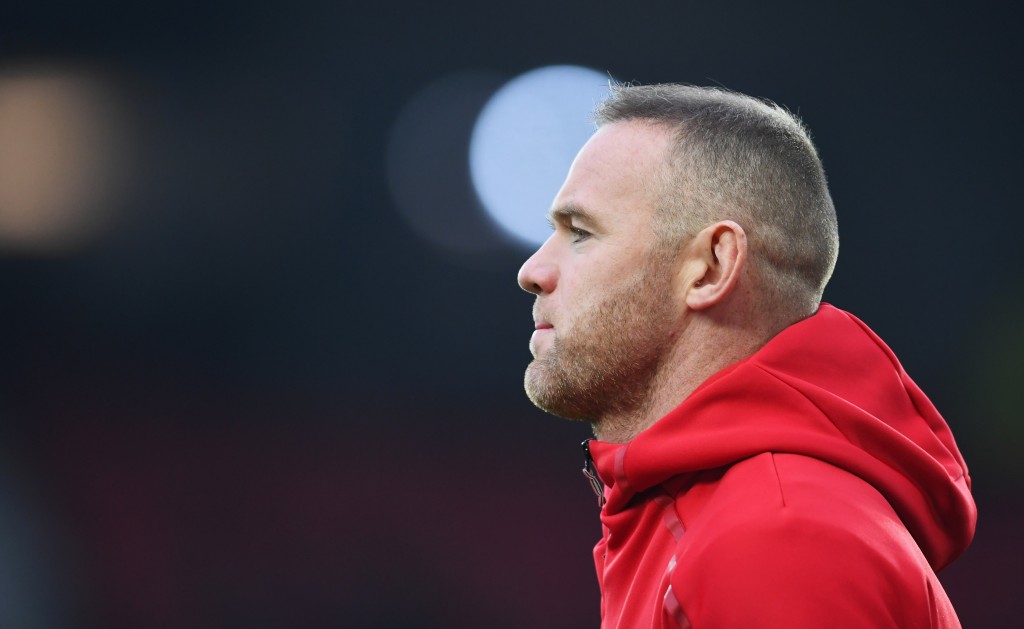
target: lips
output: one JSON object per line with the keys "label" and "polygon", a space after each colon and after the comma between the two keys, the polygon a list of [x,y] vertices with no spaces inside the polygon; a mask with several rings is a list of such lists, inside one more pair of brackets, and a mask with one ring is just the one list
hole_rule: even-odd
{"label": "lips", "polygon": [[535,330],[539,330],[552,329],[554,326],[546,318],[543,313],[540,312],[540,308],[537,308],[538,304],[535,303],[532,314],[535,325]]}
{"label": "lips", "polygon": [[538,358],[541,352],[550,345],[553,338],[553,325],[547,321],[535,319],[535,328],[530,338],[530,350],[534,358]]}

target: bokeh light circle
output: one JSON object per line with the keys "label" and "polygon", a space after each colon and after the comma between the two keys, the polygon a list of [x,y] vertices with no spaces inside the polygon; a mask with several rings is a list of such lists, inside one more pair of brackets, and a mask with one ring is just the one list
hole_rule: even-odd
{"label": "bokeh light circle", "polygon": [[120,106],[116,88],[111,82],[92,72],[67,67],[30,66],[0,69],[0,251],[55,253],[74,250],[93,240],[109,225],[112,211],[127,179],[127,139],[126,112]]}
{"label": "bokeh light circle", "polygon": [[470,171],[474,187],[484,209],[503,230],[525,245],[536,246],[547,238],[551,230],[545,219],[546,212],[562,183],[575,156],[594,130],[590,115],[595,105],[607,96],[609,77],[592,69],[578,66],[560,65],[543,67],[518,76],[507,83],[492,96],[478,116],[470,142]]}

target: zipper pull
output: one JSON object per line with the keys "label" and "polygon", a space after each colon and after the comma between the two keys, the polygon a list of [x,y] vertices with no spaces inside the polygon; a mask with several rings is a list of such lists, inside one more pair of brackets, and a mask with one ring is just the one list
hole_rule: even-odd
{"label": "zipper pull", "polygon": [[599,508],[605,504],[604,485],[597,474],[589,448],[590,439],[586,439],[581,443],[585,456],[584,461],[583,474],[588,480],[592,488],[598,499],[598,504]]}

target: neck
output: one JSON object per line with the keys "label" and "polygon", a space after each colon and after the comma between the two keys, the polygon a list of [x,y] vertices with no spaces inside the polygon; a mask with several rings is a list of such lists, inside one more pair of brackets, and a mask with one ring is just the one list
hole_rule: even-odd
{"label": "neck", "polygon": [[637,408],[621,409],[607,413],[593,422],[594,434],[599,440],[614,443],[627,443],[686,400],[694,390],[715,373],[753,354],[775,334],[704,320],[690,324],[671,349],[651,378],[641,404]]}

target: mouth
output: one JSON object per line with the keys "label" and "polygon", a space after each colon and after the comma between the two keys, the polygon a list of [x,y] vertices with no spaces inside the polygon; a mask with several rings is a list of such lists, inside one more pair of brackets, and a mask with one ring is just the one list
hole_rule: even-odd
{"label": "mouth", "polygon": [[553,331],[553,325],[547,321],[539,320],[535,320],[535,328],[530,340],[530,351],[536,359],[542,350],[541,347],[548,347],[550,340],[548,331]]}

